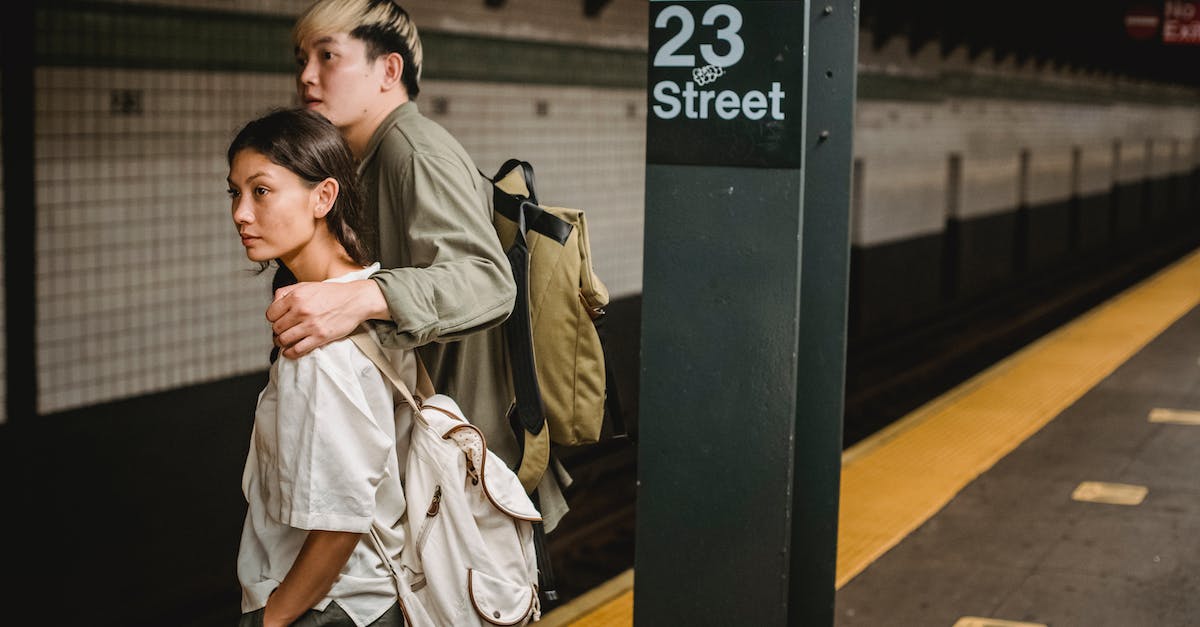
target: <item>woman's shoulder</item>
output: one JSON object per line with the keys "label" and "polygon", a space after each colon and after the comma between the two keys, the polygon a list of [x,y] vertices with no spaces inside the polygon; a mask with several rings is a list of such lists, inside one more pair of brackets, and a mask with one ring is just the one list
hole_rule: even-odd
{"label": "woman's shoulder", "polygon": [[322,380],[344,382],[361,380],[364,375],[368,375],[375,369],[374,365],[350,339],[345,338],[328,343],[294,359],[282,356],[277,360],[277,379],[281,385],[288,383],[300,386],[308,386],[319,385]]}

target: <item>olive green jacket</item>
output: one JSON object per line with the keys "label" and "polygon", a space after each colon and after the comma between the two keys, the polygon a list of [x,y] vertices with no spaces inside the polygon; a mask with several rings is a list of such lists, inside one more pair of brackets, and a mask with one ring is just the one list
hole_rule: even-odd
{"label": "olive green jacket", "polygon": [[[489,198],[491,190],[462,146],[444,128],[420,114],[415,102],[406,103],[394,110],[373,133],[359,167],[366,196],[366,208],[378,208],[377,249],[383,270],[373,275],[387,302],[392,320],[374,324],[383,345],[417,349],[438,391],[454,398],[470,421],[482,430],[489,448],[512,466],[519,460],[519,449],[506,418],[514,394],[507,369],[506,346],[499,325],[512,312],[516,291],[510,266],[493,227]],[[542,512],[549,530],[566,509],[556,482],[553,486],[540,485]]]}

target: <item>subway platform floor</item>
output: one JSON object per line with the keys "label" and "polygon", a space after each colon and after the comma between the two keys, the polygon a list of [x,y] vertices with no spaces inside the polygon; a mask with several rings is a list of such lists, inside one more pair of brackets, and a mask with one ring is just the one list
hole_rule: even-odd
{"label": "subway platform floor", "polygon": [[[844,453],[841,483],[835,624],[839,627],[870,626],[954,627],[1177,626],[1200,624],[1200,480],[1200,253],[1195,252],[977,375]],[[633,570],[547,615],[545,625],[608,626],[633,624]]]}
{"label": "subway platform floor", "polygon": [[[1200,473],[1200,308],[1194,307],[966,487],[933,516],[842,587],[836,598],[836,626],[953,626],[1179,626],[1200,624]],[[1125,319],[1136,326],[1140,319],[1167,315],[1163,310],[1191,302],[1200,291],[1195,255],[1151,281],[1181,271],[1172,297],[1132,290],[1106,307],[1126,307]],[[1044,369],[1011,391],[1012,407],[993,406],[1002,413],[1031,409],[1030,399],[1078,374],[1079,365],[1049,360]],[[1099,352],[1108,339],[1129,339],[1119,325],[1100,325],[1088,330],[1073,330]],[[945,438],[944,463],[954,466],[956,442]]]}

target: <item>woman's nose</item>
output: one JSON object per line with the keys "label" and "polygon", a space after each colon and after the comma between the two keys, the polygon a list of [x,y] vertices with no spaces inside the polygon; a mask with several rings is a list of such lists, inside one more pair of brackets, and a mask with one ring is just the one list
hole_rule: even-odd
{"label": "woman's nose", "polygon": [[253,220],[253,213],[250,209],[249,204],[243,197],[234,200],[233,217],[235,224],[242,225],[251,223]]}

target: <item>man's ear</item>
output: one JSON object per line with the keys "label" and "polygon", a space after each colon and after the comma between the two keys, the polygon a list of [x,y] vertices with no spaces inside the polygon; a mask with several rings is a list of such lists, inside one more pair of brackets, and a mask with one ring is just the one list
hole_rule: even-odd
{"label": "man's ear", "polygon": [[333,206],[338,196],[340,190],[340,186],[337,180],[331,177],[329,177],[317,184],[312,193],[315,195],[315,203],[313,207],[313,211],[314,219],[324,219]]}
{"label": "man's ear", "polygon": [[404,62],[402,57],[399,53],[393,52],[380,58],[380,62],[382,62],[384,71],[383,80],[381,87],[383,91],[389,91],[396,88],[405,89],[402,80],[402,76],[404,68]]}

